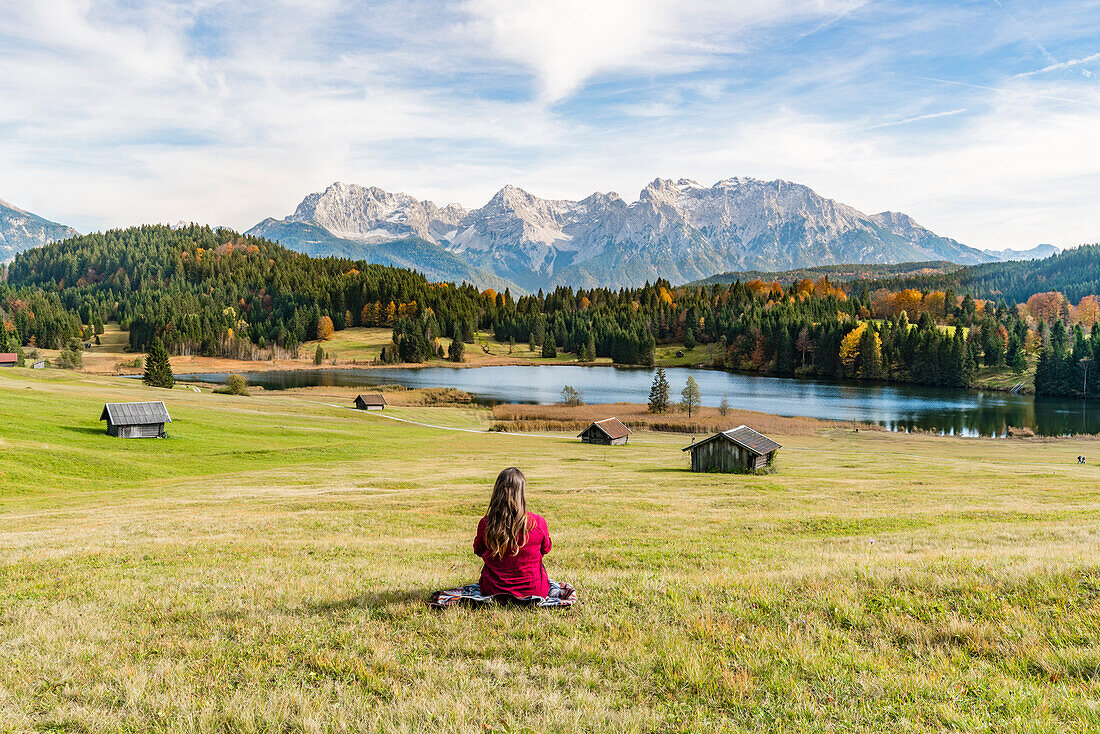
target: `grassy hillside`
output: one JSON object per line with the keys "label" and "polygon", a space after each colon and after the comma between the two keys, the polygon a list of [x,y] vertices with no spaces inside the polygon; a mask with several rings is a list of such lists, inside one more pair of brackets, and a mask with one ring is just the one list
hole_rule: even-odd
{"label": "grassy hillside", "polygon": [[[640,432],[624,447],[592,447],[560,434],[536,437],[481,432],[490,414],[468,408],[399,408],[378,416],[328,406],[334,398],[313,391],[240,398],[181,390],[157,391],[117,378],[4,370],[0,383],[0,730],[112,732],[565,731],[1093,731],[1099,726],[1100,568],[1096,560],[1097,468],[1073,464],[1078,453],[1100,457],[1099,441],[986,441],[827,430],[781,437],[780,473],[763,478],[687,473],[682,437]],[[530,507],[548,517],[556,546],[546,561],[551,575],[577,584],[583,603],[565,613],[513,610],[431,612],[421,602],[433,590],[475,579],[479,568],[469,544],[497,470],[516,464],[528,474]],[[108,438],[97,421],[102,401],[164,398],[173,414],[169,440],[127,441]],[[399,417],[474,431],[449,431],[392,420]]]}

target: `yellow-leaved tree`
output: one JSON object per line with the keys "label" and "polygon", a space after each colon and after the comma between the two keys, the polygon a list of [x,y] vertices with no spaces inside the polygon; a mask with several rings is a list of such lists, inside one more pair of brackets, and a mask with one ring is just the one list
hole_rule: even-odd
{"label": "yellow-leaved tree", "polygon": [[881,361],[881,338],[866,322],[862,322],[841,340],[839,357],[844,369],[845,376],[866,379],[874,379],[880,377]]}
{"label": "yellow-leaved tree", "polygon": [[326,340],[331,339],[334,334],[334,327],[332,319],[328,316],[323,316],[318,320],[317,331],[318,340]]}

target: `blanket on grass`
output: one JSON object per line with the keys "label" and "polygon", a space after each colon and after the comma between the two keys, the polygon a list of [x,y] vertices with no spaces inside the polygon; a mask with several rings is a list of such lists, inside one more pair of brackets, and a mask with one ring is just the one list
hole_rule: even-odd
{"label": "blanket on grass", "polygon": [[427,601],[428,606],[435,608],[443,608],[463,603],[478,606],[484,606],[496,604],[515,604],[523,606],[548,607],[570,607],[578,601],[578,596],[574,587],[567,583],[561,583],[550,580],[549,585],[549,592],[546,597],[534,596],[519,598],[507,594],[483,595],[477,583],[435,592]]}

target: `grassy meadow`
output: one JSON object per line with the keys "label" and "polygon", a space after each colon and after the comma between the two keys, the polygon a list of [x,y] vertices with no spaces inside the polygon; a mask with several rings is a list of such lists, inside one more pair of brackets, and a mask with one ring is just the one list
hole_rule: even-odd
{"label": "grassy meadow", "polygon": [[[773,437],[783,443],[777,475],[747,476],[689,473],[682,435],[640,431],[622,448],[582,445],[566,432],[529,435],[489,432],[494,414],[475,407],[397,406],[381,415],[350,411],[324,392],[263,393],[248,397],[156,390],[119,377],[4,369],[0,381],[0,732],[557,732],[894,732],[1090,732],[1100,727],[1100,470],[1074,464],[1079,453],[1100,462],[1099,440],[988,440],[911,436],[820,426]],[[555,542],[547,570],[578,587],[583,601],[569,610],[427,610],[422,601],[432,590],[476,580],[479,568],[470,543],[497,471],[512,464],[525,470],[530,508],[546,516]],[[97,420],[104,401],[165,399],[174,418],[167,440],[127,441],[108,437]]]}

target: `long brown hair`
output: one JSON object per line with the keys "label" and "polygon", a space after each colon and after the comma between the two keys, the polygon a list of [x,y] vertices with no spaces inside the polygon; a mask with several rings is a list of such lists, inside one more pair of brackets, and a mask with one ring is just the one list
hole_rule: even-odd
{"label": "long brown hair", "polygon": [[519,469],[513,467],[501,471],[496,480],[486,516],[485,535],[485,544],[495,557],[502,557],[506,554],[517,555],[528,539],[528,528],[525,495],[525,477]]}

